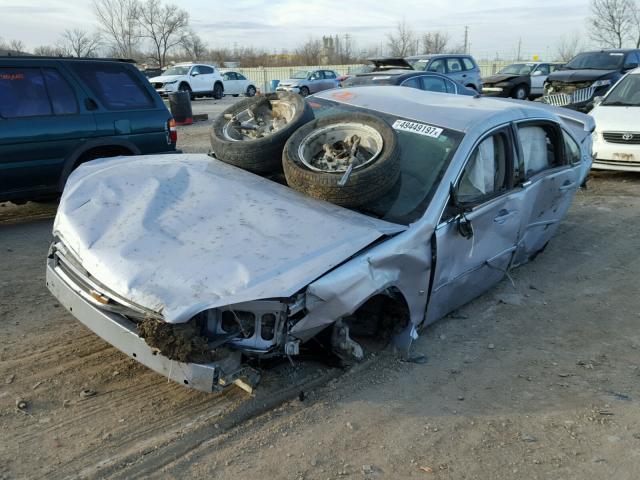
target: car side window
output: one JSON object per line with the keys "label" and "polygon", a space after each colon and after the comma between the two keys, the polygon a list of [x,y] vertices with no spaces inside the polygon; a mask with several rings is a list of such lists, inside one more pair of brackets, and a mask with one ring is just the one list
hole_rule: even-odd
{"label": "car side window", "polygon": [[417,77],[413,77],[404,81],[400,86],[420,89],[421,87],[419,79]]}
{"label": "car side window", "polygon": [[473,151],[465,167],[457,188],[457,196],[459,201],[466,204],[478,204],[506,190],[508,185],[507,163],[509,156],[510,142],[507,134],[503,131],[492,135],[484,139]]}
{"label": "car side window", "polygon": [[214,73],[214,69],[210,67],[202,66],[199,67],[200,73],[201,74],[212,74]]}
{"label": "car side window", "polygon": [[524,174],[525,179],[545,170],[562,164],[562,155],[559,146],[557,129],[553,125],[540,123],[541,124],[522,124],[518,125],[518,133],[520,144],[522,151],[522,166],[521,170]]}
{"label": "car side window", "polygon": [[421,78],[422,82],[422,89],[425,90],[434,92],[447,93],[447,88],[444,79],[436,76],[424,76]]}
{"label": "car side window", "polygon": [[542,64],[537,66],[533,73],[539,72],[540,75],[549,75],[550,71],[549,70],[549,65],[547,64]]}
{"label": "car side window", "polygon": [[246,76],[245,78],[242,74],[236,73],[236,79],[239,80],[246,80]]}
{"label": "car side window", "polygon": [[469,58],[463,57],[462,60],[464,68],[464,70],[473,70],[475,67],[474,63]]}
{"label": "car side window", "polygon": [[85,62],[74,62],[72,68],[106,108],[110,110],[125,110],[149,108],[154,107],[154,102],[141,80],[124,65],[107,63],[101,64]]}
{"label": "car side window", "polygon": [[571,164],[575,164],[581,162],[581,152],[580,148],[578,144],[567,132],[563,130],[564,148],[565,152],[565,156],[567,163]]}
{"label": "car side window", "polygon": [[192,75],[196,74],[200,74],[202,73],[199,66],[194,66],[191,70],[190,74]]}
{"label": "car side window", "polygon": [[457,93],[457,88],[455,84],[455,83],[448,79],[444,79],[445,85],[447,92],[447,93],[451,93],[453,94]]}
{"label": "car side window", "polygon": [[318,80],[322,78],[321,73],[320,71],[316,71],[311,74],[309,78],[311,80]]}
{"label": "car side window", "polygon": [[556,71],[559,67],[559,65],[555,64],[550,64],[549,67],[549,72],[551,73]]}
{"label": "car side window", "polygon": [[230,72],[225,72],[222,76],[223,80],[226,81],[232,80]]}
{"label": "car side window", "polygon": [[327,79],[333,79],[337,78],[334,72],[330,71],[324,71],[324,77]]}
{"label": "car side window", "polygon": [[461,64],[460,59],[456,58],[447,58],[447,69],[449,73],[456,73],[462,71],[462,67]]}
{"label": "car side window", "polygon": [[0,68],[0,116],[4,118],[18,118],[47,115],[52,115],[52,107],[47,92],[43,75],[39,68]]}
{"label": "car side window", "polygon": [[442,59],[436,59],[431,62],[428,67],[427,70],[428,71],[440,73],[446,73],[445,59],[440,58]]}
{"label": "car side window", "polygon": [[58,115],[73,114],[78,113],[78,106],[75,94],[72,88],[69,84],[60,74],[56,69],[45,68],[43,71],[46,84],[54,114]]}

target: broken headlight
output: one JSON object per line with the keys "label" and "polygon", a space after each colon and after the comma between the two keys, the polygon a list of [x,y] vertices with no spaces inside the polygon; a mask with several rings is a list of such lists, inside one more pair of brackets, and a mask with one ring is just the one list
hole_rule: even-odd
{"label": "broken headlight", "polygon": [[602,80],[598,80],[594,82],[591,86],[594,88],[604,87],[605,86],[609,86],[611,83],[611,79],[606,79]]}

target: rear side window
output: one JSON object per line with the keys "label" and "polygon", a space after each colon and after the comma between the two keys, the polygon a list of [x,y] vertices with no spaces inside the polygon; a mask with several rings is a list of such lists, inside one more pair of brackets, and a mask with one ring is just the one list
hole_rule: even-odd
{"label": "rear side window", "polygon": [[475,66],[472,60],[468,58],[465,57],[461,59],[463,64],[464,70],[471,70],[475,69]]}
{"label": "rear side window", "polygon": [[199,69],[199,73],[202,74],[212,74],[214,73],[214,69],[210,67],[204,66],[200,66]]}
{"label": "rear side window", "polygon": [[43,75],[39,68],[0,68],[0,116],[4,118],[18,118],[47,115],[52,115],[52,109],[47,92]]}
{"label": "rear side window", "polygon": [[447,61],[447,68],[449,73],[454,73],[462,71],[462,67],[461,64],[460,59],[456,58],[448,58]]}
{"label": "rear side window", "polygon": [[79,76],[87,85],[104,106],[110,110],[125,110],[150,108],[154,106],[153,100],[139,79],[123,65],[111,64],[81,63],[79,62],[72,66]]}
{"label": "rear side window", "polygon": [[447,93],[447,89],[444,79],[435,76],[429,77],[425,76],[421,78],[424,91],[425,90],[433,92]]}
{"label": "rear side window", "polygon": [[326,79],[332,79],[337,78],[334,72],[332,71],[324,71],[324,75]]}
{"label": "rear side window", "polygon": [[402,86],[407,87],[420,89],[420,83],[418,78],[414,77],[409,79],[402,83]]}
{"label": "rear side window", "polygon": [[433,72],[442,73],[446,73],[445,60],[441,58],[442,59],[437,59],[432,62],[431,63],[428,67],[427,70]]}
{"label": "rear side window", "polygon": [[565,150],[565,155],[568,163],[573,164],[579,163],[581,160],[581,151],[579,146],[573,139],[570,135],[563,131],[564,144]]}
{"label": "rear side window", "polygon": [[73,114],[78,113],[78,106],[75,94],[72,88],[57,70],[46,68],[43,72],[47,88],[51,101],[51,105],[53,109],[53,113],[57,115]]}

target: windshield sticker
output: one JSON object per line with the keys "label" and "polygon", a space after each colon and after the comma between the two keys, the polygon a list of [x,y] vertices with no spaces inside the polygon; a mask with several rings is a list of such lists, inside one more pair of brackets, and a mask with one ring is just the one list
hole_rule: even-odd
{"label": "windshield sticker", "polygon": [[397,130],[415,133],[422,135],[428,136],[434,138],[438,138],[442,133],[444,129],[425,124],[414,122],[407,121],[403,120],[396,120],[392,127]]}

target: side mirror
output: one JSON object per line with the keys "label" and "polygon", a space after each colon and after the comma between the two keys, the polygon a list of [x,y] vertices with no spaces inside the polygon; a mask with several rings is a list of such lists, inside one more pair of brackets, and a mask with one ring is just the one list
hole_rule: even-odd
{"label": "side mirror", "polygon": [[623,69],[624,70],[626,71],[638,68],[638,63],[626,63],[628,64],[624,64]]}
{"label": "side mirror", "polygon": [[593,101],[593,103],[594,107],[600,105],[602,102],[604,98],[605,97],[600,96],[596,96]]}
{"label": "side mirror", "polygon": [[198,73],[200,72],[193,72],[192,71],[191,76],[195,76],[194,77],[200,74]]}
{"label": "side mirror", "polygon": [[532,74],[532,76],[538,76],[542,75],[542,71],[541,71],[537,70],[539,71],[534,71]]}

